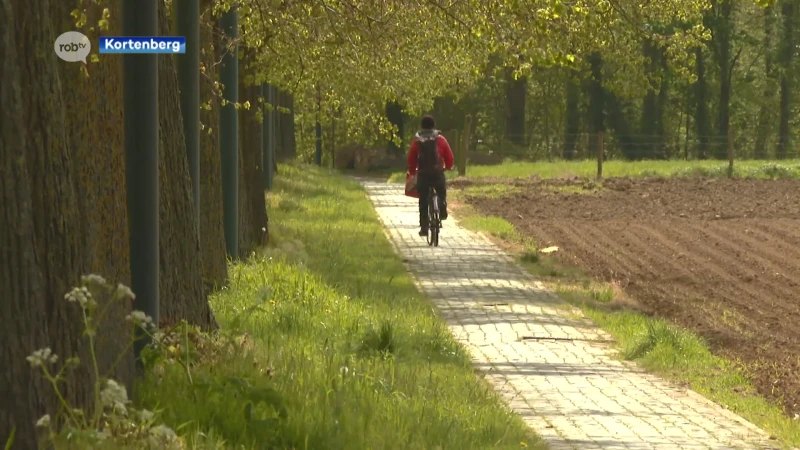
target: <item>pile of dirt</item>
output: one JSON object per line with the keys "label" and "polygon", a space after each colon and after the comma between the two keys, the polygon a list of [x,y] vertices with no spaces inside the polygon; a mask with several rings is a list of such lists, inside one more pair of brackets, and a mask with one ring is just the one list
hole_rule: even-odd
{"label": "pile of dirt", "polygon": [[602,190],[582,189],[583,180],[565,180],[529,183],[515,197],[495,198],[468,197],[468,201],[482,213],[504,217],[522,233],[532,237],[542,246],[556,245],[561,249],[555,258],[578,267],[591,276],[620,285],[645,311],[666,318],[703,336],[717,353],[742,362],[750,371],[761,394],[784,405],[789,414],[800,413],[800,335],[797,331],[800,313],[800,180],[740,180],[687,178],[683,179],[607,179]]}

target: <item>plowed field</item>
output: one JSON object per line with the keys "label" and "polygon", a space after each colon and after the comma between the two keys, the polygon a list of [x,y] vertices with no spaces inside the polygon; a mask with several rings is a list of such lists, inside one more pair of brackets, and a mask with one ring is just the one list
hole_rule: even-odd
{"label": "plowed field", "polygon": [[521,192],[502,198],[466,197],[483,214],[503,217],[516,226],[521,233],[533,237],[542,246],[559,245],[555,258],[581,268],[588,275],[617,284],[647,312],[666,318],[703,336],[717,353],[743,362],[751,371],[757,388],[764,396],[782,403],[789,414],[800,413],[800,181],[682,179],[608,179],[598,192],[583,192],[579,180],[516,181]]}

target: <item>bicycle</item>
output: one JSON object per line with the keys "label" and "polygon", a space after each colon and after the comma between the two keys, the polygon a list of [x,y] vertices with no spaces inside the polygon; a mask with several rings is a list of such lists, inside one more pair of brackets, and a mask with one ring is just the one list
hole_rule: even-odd
{"label": "bicycle", "polygon": [[438,247],[439,243],[439,232],[441,228],[441,222],[439,216],[439,211],[438,196],[433,187],[429,188],[428,213],[428,230],[427,241],[428,245]]}

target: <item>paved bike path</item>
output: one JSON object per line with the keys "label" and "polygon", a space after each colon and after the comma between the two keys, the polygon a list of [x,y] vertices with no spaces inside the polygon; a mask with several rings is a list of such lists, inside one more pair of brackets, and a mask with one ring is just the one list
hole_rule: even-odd
{"label": "paved bike path", "polygon": [[693,392],[675,386],[614,358],[609,336],[547,290],[509,256],[483,236],[460,227],[452,216],[444,222],[439,248],[429,247],[423,237],[418,236],[418,200],[403,196],[403,186],[361,179],[396,248],[407,262],[420,287],[432,300],[458,340],[468,348],[476,365],[501,394],[509,406],[517,413],[554,449],[681,449],[778,448],[764,432],[738,416]]}

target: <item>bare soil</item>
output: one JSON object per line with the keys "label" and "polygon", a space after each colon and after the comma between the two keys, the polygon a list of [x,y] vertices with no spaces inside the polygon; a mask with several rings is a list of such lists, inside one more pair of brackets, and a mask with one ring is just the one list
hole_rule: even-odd
{"label": "bare soil", "polygon": [[646,312],[664,318],[692,330],[706,339],[715,353],[742,363],[753,378],[758,392],[782,405],[791,416],[800,412],[800,228],[800,180],[743,180],[677,178],[673,179],[607,179],[602,190],[595,191],[591,183],[579,179],[507,181],[522,188],[522,192],[511,197],[489,198],[466,196],[466,200],[483,214],[503,217],[516,226],[521,233],[534,238],[541,247],[555,245],[561,248],[553,257],[563,263],[576,266],[589,276],[617,284]]}

